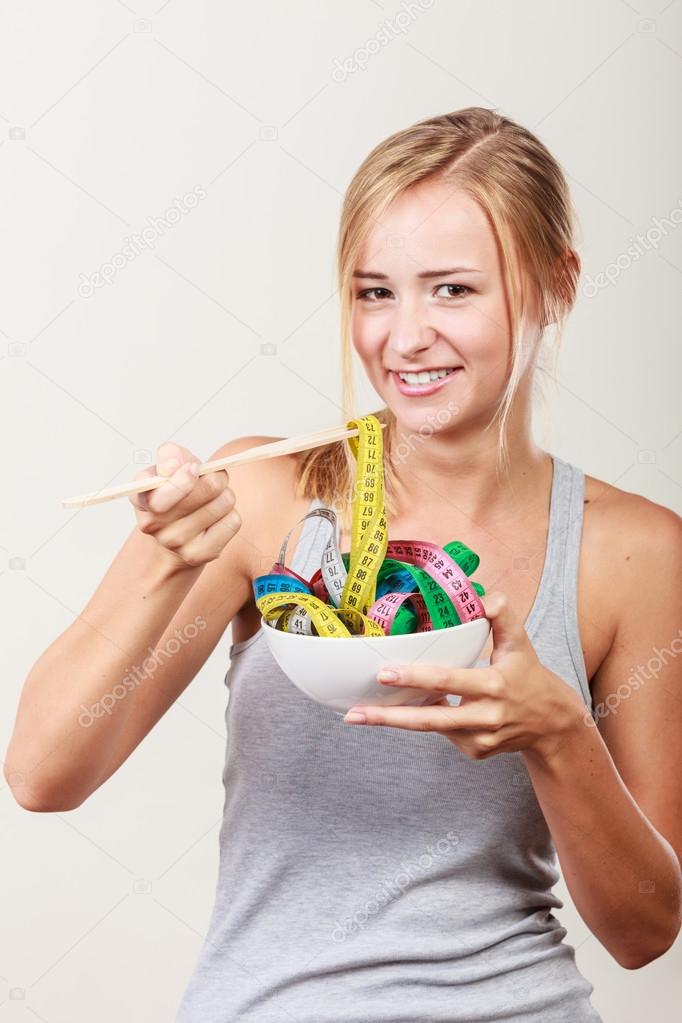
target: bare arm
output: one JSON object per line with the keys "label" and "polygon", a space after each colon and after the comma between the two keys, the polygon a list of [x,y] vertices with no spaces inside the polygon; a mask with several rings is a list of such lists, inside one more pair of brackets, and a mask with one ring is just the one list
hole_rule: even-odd
{"label": "bare arm", "polygon": [[550,761],[524,752],[531,779],[551,831],[568,888],[579,911],[592,932],[625,968],[636,969],[665,953],[677,937],[682,919],[682,718],[680,699],[680,668],[676,660],[681,620],[682,520],[669,510],[637,497],[619,517],[619,559],[613,566],[612,600],[619,599],[618,627],[610,650],[593,679],[592,693],[599,723],[596,729],[585,714]]}
{"label": "bare arm", "polygon": [[[185,518],[173,521],[170,509],[159,517],[166,525],[154,535],[135,526],[82,613],[46,650],[31,669],[22,690],[12,737],[7,751],[4,772],[16,800],[27,809],[39,811],[71,810],[80,804],[116,770],[191,681],[214,648],[227,625],[251,595],[251,582],[245,569],[248,540],[233,536],[240,527],[239,515],[227,519],[235,503],[224,497],[228,474],[218,473],[195,480],[195,487],[205,483],[202,502],[185,508]],[[178,540],[198,530],[201,519],[218,527],[223,550],[204,564],[199,554],[187,563],[176,553]],[[260,438],[242,437],[224,446],[212,458],[234,453],[259,442]],[[235,487],[247,486],[249,466],[235,467]],[[164,548],[157,535],[172,545]]]}

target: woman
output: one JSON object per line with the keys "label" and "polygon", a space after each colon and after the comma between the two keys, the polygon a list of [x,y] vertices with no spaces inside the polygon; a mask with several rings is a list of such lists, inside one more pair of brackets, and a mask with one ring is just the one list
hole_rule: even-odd
{"label": "woman", "polygon": [[[334,505],[342,516],[341,550],[348,550],[354,463],[347,442],[196,479],[193,453],[174,444],[161,445],[152,469],[169,477],[163,487],[133,499],[138,523],[80,618],[43,654],[26,679],[5,771],[18,802],[34,811],[76,808],[117,769],[194,677],[228,624],[233,623],[224,815],[218,885],[209,931],[180,1007],[176,1023],[447,1021],[453,1023],[595,1021],[591,983],[580,974],[556,916],[557,852],[573,899],[592,933],[627,970],[641,967],[669,949],[680,928],[682,721],[674,660],[680,617],[680,519],[672,511],[589,476],[537,447],[531,436],[531,396],[547,325],[560,331],[573,303],[580,266],[573,244],[573,217],[564,174],[543,145],[523,127],[485,108],[470,108],[415,124],[378,145],[359,168],[345,196],[339,238],[345,419],[352,417],[351,343],[383,402],[388,537],[446,542],[461,538],[480,555],[492,639],[475,669],[402,667],[397,681],[443,694],[433,707],[364,707],[344,719],[301,694],[280,671],[260,636],[251,580],[269,570],[292,523],[303,524],[289,568],[310,579],[328,538],[311,510]],[[157,668],[153,687],[136,687],[113,707],[104,698],[131,664],[196,620],[195,638]],[[605,714],[606,698],[633,673],[633,664],[667,648],[655,680]],[[270,438],[248,436],[227,444],[211,457],[221,457]],[[87,727],[74,721],[80,707],[88,708]]]}

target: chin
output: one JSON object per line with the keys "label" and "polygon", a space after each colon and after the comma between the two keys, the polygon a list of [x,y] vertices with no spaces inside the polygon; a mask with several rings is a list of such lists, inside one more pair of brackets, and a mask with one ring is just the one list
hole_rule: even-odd
{"label": "chin", "polygon": [[398,437],[404,437],[406,442],[410,442],[412,437],[416,446],[435,435],[451,431],[456,417],[445,407],[433,406],[431,408],[413,409],[394,411],[396,422],[396,433]]}

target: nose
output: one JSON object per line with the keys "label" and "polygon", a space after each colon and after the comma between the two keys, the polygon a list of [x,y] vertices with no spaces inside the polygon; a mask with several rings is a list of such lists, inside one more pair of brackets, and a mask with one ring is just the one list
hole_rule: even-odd
{"label": "nose", "polygon": [[414,355],[427,350],[432,346],[437,336],[437,331],[432,327],[424,323],[423,313],[416,309],[410,311],[405,305],[402,309],[396,309],[391,323],[386,348],[398,360],[410,361]]}

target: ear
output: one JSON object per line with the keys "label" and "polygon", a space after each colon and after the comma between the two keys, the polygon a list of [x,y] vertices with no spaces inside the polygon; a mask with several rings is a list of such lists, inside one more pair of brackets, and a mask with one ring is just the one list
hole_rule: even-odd
{"label": "ear", "polygon": [[566,260],[566,268],[570,270],[570,277],[577,282],[581,272],[582,266],[579,254],[575,250],[571,249],[567,251]]}
{"label": "ear", "polygon": [[[567,307],[571,307],[575,299],[578,281],[581,271],[581,258],[574,249],[568,249],[563,258],[559,259],[557,270],[559,281],[557,290]],[[543,317],[541,325],[544,328],[554,322]]]}

